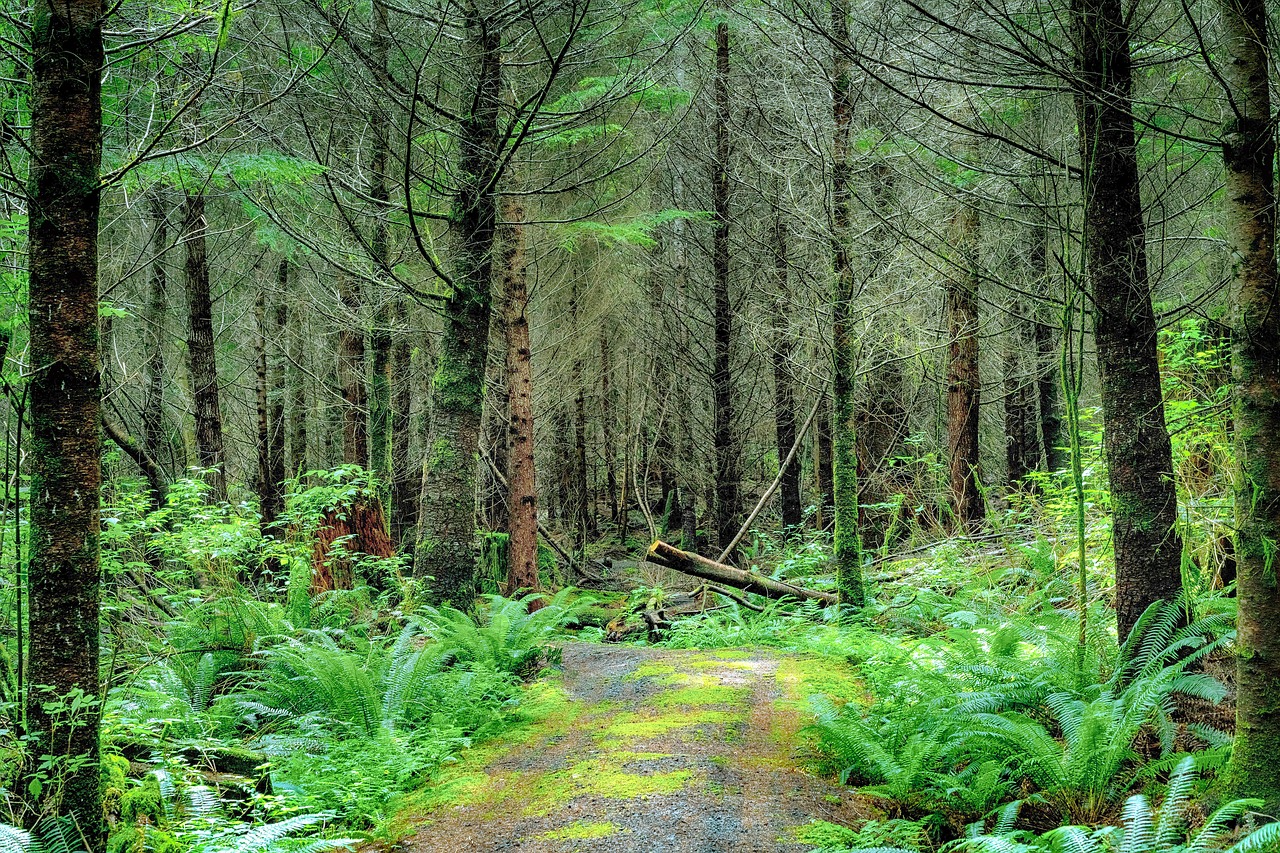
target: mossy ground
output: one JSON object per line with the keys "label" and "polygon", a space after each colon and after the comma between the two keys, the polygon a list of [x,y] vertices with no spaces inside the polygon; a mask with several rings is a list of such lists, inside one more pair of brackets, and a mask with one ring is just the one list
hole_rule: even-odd
{"label": "mossy ground", "polygon": [[808,850],[793,830],[818,819],[846,825],[861,822],[875,814],[847,790],[809,771],[796,757],[806,717],[806,698],[819,688],[855,699],[862,691],[849,669],[832,660],[732,650],[703,653],[574,643],[564,650],[564,676],[540,682],[528,704],[525,724],[498,740],[466,753],[429,788],[408,799],[397,826],[408,836],[416,827],[416,838],[406,841],[407,850],[513,849],[534,851],[639,850]]}

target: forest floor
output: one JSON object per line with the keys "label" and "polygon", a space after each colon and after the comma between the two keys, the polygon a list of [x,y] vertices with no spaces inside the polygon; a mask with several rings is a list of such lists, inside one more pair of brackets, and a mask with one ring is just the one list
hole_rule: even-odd
{"label": "forest floor", "polygon": [[854,696],[860,691],[855,675],[826,660],[757,650],[686,651],[570,642],[563,647],[562,673],[539,682],[528,727],[467,753],[401,814],[399,829],[408,835],[402,847],[414,853],[453,851],[587,851],[691,853],[811,850],[803,828],[818,819],[850,826],[878,814],[850,789],[814,771],[803,727],[810,717],[805,698],[817,689]]}

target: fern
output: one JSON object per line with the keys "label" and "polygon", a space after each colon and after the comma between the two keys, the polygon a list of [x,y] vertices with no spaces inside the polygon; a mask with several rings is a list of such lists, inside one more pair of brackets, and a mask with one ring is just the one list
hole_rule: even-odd
{"label": "fern", "polygon": [[1093,853],[1246,853],[1274,848],[1280,840],[1280,823],[1267,824],[1234,844],[1230,844],[1234,827],[1251,810],[1262,805],[1258,800],[1238,800],[1220,807],[1192,836],[1187,827],[1188,800],[1198,774],[1194,758],[1188,755],[1180,761],[1170,778],[1162,805],[1157,810],[1145,795],[1134,795],[1125,802],[1119,826],[1105,826],[1095,829],[1072,825],[1061,827],[1039,836],[1013,829],[1013,821],[1006,812],[1012,809],[1016,815],[1017,804],[1013,804],[1001,813],[991,833],[985,833],[979,823],[971,827],[967,837],[944,848],[944,853]]}

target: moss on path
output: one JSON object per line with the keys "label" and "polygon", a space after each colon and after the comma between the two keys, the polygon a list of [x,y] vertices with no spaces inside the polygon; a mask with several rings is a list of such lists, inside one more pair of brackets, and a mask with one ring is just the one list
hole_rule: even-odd
{"label": "moss on path", "polygon": [[825,689],[842,683],[852,696],[858,691],[851,675],[829,661],[752,651],[695,652],[571,643],[564,648],[562,677],[536,685],[532,700],[536,722],[490,746],[470,753],[412,801],[401,818],[408,850],[423,853],[451,851],[613,851],[707,851],[803,851],[812,846],[795,842],[796,829],[817,818],[847,825],[876,815],[853,792],[813,773],[804,763],[804,698],[810,684],[820,682]]}

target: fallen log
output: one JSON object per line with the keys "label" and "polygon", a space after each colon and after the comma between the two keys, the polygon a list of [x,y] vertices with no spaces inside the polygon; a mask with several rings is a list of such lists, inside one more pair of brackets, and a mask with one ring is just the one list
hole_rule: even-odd
{"label": "fallen log", "polygon": [[693,553],[683,551],[659,540],[654,542],[647,554],[646,559],[654,564],[702,579],[773,599],[790,598],[819,601],[826,605],[838,604],[838,596],[834,593],[806,589],[783,581],[776,580],[719,563]]}

